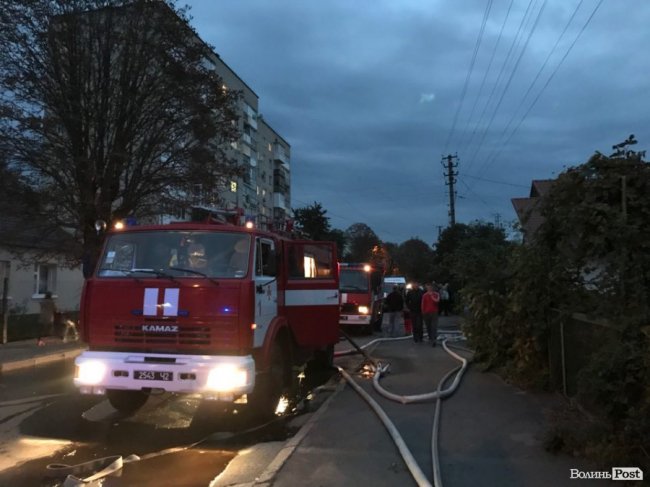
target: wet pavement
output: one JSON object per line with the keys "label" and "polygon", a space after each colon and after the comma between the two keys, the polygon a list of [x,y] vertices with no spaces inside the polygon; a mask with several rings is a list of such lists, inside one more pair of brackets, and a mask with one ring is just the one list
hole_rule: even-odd
{"label": "wet pavement", "polygon": [[[243,410],[225,410],[217,404],[192,396],[165,394],[150,397],[146,405],[133,416],[121,416],[102,397],[78,395],[72,385],[73,365],[71,361],[61,361],[43,366],[22,369],[2,374],[0,410],[0,456],[0,486],[32,487],[61,485],[63,478],[45,477],[47,465],[53,463],[77,464],[106,456],[135,454],[153,456],[138,462],[126,464],[119,476],[112,476],[104,481],[103,486],[150,486],[171,485],[208,486],[238,453],[265,444],[280,446],[300,428],[300,416],[320,404],[321,393],[315,387],[330,375],[309,374],[287,404],[288,410],[284,415],[264,424],[254,423]],[[170,448],[176,448],[172,453],[164,452]]]}
{"label": "wet pavement", "polygon": [[[43,479],[44,468],[51,462],[75,463],[108,455],[149,454],[202,441],[191,448],[126,465],[120,475],[105,481],[102,486],[150,485],[225,486],[272,485],[278,487],[300,485],[336,486],[343,485],[415,485],[413,480],[382,424],[359,396],[335,377],[323,386],[305,387],[302,413],[254,428],[244,415],[216,415],[212,405],[187,396],[164,395],[152,397],[142,410],[130,417],[120,417],[102,398],[81,396],[71,393],[65,380],[51,370],[49,379],[2,374],[1,392],[13,391],[18,404],[0,401],[0,435],[7,435],[8,425],[17,424],[19,436],[10,447],[53,449],[53,455],[0,472],[0,486],[58,486],[61,480]],[[542,448],[548,410],[559,402],[557,396],[527,393],[503,382],[498,376],[470,368],[457,393],[443,403],[440,443],[443,481],[449,485],[541,486],[552,485],[573,485],[568,476],[571,468],[591,470],[584,460],[550,454]],[[457,363],[439,348],[404,340],[373,346],[372,356],[391,363],[391,372],[381,381],[384,387],[400,395],[432,392],[441,376]],[[396,425],[424,472],[431,479],[431,434],[433,403],[405,405],[377,398]],[[375,396],[367,372],[359,367],[363,360],[359,355],[348,355],[336,358],[336,364],[353,373],[361,386]],[[451,319],[441,319],[441,330],[454,325]],[[376,337],[359,335],[355,339],[362,344]],[[0,443],[0,470],[6,447],[7,443]],[[350,348],[344,342],[337,349]]]}

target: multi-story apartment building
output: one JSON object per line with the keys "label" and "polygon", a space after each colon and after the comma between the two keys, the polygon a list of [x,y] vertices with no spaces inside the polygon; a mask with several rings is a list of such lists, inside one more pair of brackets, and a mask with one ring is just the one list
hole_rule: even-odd
{"label": "multi-story apartment building", "polygon": [[[235,90],[241,93],[239,109],[239,127],[241,134],[240,140],[232,145],[231,156],[243,166],[243,175],[235,180],[224,181],[224,189],[220,188],[216,196],[213,188],[205,188],[197,186],[188,203],[206,207],[217,206],[229,209],[239,208],[243,210],[245,217],[265,229],[282,229],[292,214],[290,206],[290,145],[259,114],[259,97],[247,83],[215,52],[211,51],[208,61],[224,82],[223,89]],[[163,221],[177,218],[186,212],[181,210],[177,215],[162,217]],[[197,36],[199,43],[203,41]]]}
{"label": "multi-story apartment building", "polygon": [[271,225],[275,229],[283,229],[286,222],[292,215],[290,205],[291,201],[290,188],[290,145],[260,116],[258,126],[258,183],[257,190],[258,196],[259,222],[262,227]]}
{"label": "multi-story apartment building", "polygon": [[233,146],[234,154],[244,168],[244,175],[236,181],[230,181],[222,198],[228,206],[242,208],[247,218],[253,220],[263,228],[282,228],[287,218],[291,217],[290,200],[290,145],[268,123],[258,112],[259,97],[216,53],[212,60],[215,70],[224,81],[226,89],[234,89],[242,92],[240,122],[241,139]]}

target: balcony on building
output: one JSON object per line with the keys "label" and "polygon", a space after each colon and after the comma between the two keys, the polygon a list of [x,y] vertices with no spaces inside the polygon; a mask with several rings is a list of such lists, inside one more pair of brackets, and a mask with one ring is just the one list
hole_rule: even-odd
{"label": "balcony on building", "polygon": [[275,169],[273,175],[273,189],[274,193],[288,193],[289,189],[289,179],[287,174],[284,169]]}
{"label": "balcony on building", "polygon": [[275,192],[273,195],[273,207],[276,208],[285,210],[287,209],[287,205],[285,196],[283,193]]}
{"label": "balcony on building", "polygon": [[284,148],[276,143],[274,146],[274,160],[283,164],[289,170],[289,158]]}
{"label": "balcony on building", "polygon": [[246,102],[243,102],[244,123],[250,125],[254,130],[258,131],[257,119],[258,115],[256,110]]}

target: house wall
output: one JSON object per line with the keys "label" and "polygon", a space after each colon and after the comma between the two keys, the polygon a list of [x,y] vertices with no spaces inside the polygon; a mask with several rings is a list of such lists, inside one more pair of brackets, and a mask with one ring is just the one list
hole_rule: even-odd
{"label": "house wall", "polygon": [[[39,312],[39,302],[43,298],[42,294],[35,293],[35,272],[34,265],[37,260],[31,260],[27,254],[23,263],[5,249],[0,248],[0,269],[0,278],[7,274],[9,278],[8,294],[9,300],[9,308],[11,312],[25,313],[30,314]],[[51,285],[57,307],[62,311],[78,311],[83,283],[84,281],[81,267],[70,269],[65,267],[54,259],[45,263],[54,266],[55,270]],[[2,286],[2,282],[0,282],[0,293]],[[9,269],[6,273],[7,262]]]}

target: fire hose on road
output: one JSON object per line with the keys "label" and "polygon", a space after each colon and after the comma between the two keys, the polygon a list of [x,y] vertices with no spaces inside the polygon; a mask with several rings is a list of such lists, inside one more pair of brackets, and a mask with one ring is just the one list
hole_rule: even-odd
{"label": "fire hose on road", "polygon": [[[438,444],[439,422],[442,399],[450,396],[455,392],[468,365],[468,360],[452,351],[446,343],[457,338],[445,338],[442,342],[443,349],[452,357],[462,363],[448,372],[439,382],[436,390],[430,393],[404,396],[392,393],[381,386],[379,381],[389,368],[389,364],[382,364],[371,357],[365,350],[372,345],[383,342],[411,339],[411,336],[395,338],[382,338],[374,340],[362,346],[357,345],[348,334],[343,333],[346,338],[355,348],[358,352],[363,354],[374,370],[373,379],[373,387],[382,397],[404,404],[423,402],[436,400],[433,423],[431,445],[434,487],[442,487],[441,473],[439,463]],[[377,415],[387,430],[415,481],[420,487],[431,486],[431,484],[416,461],[394,424],[375,400],[341,367],[337,367],[342,376],[351,386],[370,406]],[[346,350],[335,354],[336,357],[355,353],[355,350]],[[445,383],[453,376],[455,376],[450,386],[445,388]],[[458,334],[461,339],[462,334]]]}

